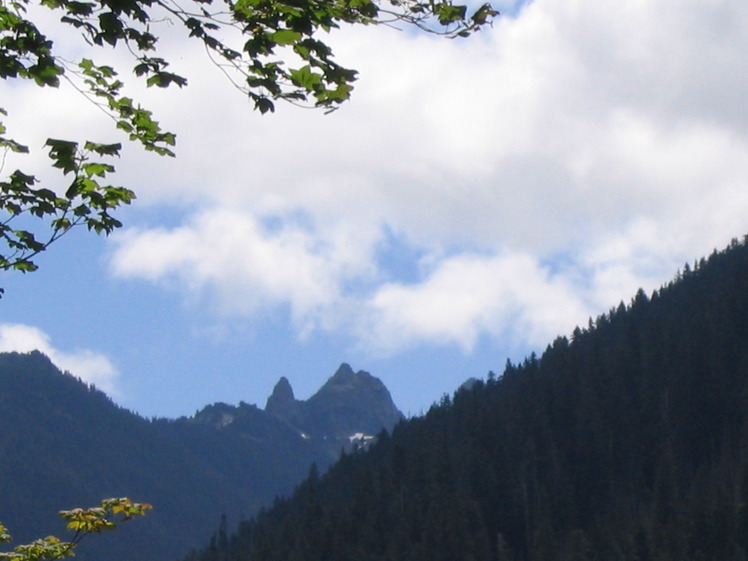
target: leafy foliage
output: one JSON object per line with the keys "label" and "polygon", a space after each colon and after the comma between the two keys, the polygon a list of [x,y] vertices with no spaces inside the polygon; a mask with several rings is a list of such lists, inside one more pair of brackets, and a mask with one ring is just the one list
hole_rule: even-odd
{"label": "leafy foliage", "polygon": [[[27,561],[56,560],[75,555],[75,549],[84,538],[92,534],[99,534],[108,530],[113,530],[121,523],[142,515],[153,507],[146,503],[136,503],[124,497],[106,499],[100,502],[99,506],[86,509],[80,508],[60,511],[59,515],[66,521],[66,527],[75,533],[69,541],[63,541],[54,536],[49,536],[35,540],[29,544],[16,545],[11,552],[0,552],[0,560],[9,561]],[[7,543],[13,541],[4,526],[0,523],[0,543]]]}
{"label": "leafy foliage", "polygon": [[[6,215],[0,226],[0,241],[7,249],[6,253],[0,256],[0,270],[14,269],[23,272],[30,272],[38,269],[33,258],[75,226],[82,225],[99,234],[109,234],[122,224],[110,213],[122,204],[128,204],[135,196],[133,192],[123,187],[108,185],[102,182],[115,169],[111,164],[91,160],[93,154],[96,158],[118,156],[121,144],[103,145],[87,141],[82,150],[77,143],[63,140],[48,139],[46,143],[53,166],[72,179],[63,195],[46,188],[36,188],[37,179],[16,169],[6,180],[0,182],[0,207]],[[15,220],[24,216],[43,221],[51,218],[43,236],[29,228],[15,228]],[[0,144],[17,152],[28,152],[28,148],[13,141],[0,137]],[[0,123],[0,133],[4,131]]]}
{"label": "leafy foliage", "polygon": [[[122,93],[124,83],[115,69],[83,56],[75,64],[56,54],[53,43],[29,15],[29,7],[50,9],[86,41],[91,51],[98,47],[124,47],[133,55],[133,74],[144,79],[147,86],[162,88],[186,86],[188,79],[169,70],[169,62],[159,55],[156,28],[164,22],[180,24],[189,37],[202,43],[213,61],[261,113],[273,112],[277,100],[308,104],[331,110],[349,98],[357,72],[336,63],[331,48],[317,36],[344,25],[404,24],[451,37],[465,37],[490,22],[497,13],[487,3],[468,15],[466,6],[455,5],[449,0],[189,0],[4,0],[0,5],[0,79],[26,80],[40,87],[58,88],[65,79],[114,120],[116,128],[127,134],[129,139],[160,155],[174,156],[175,134],[163,130],[150,112]],[[97,159],[119,156],[121,145],[82,142],[48,139],[47,144],[52,165],[74,179],[65,192],[37,187],[35,176],[15,169],[0,184],[0,209],[5,216],[0,225],[0,270],[35,271],[34,257],[76,225],[84,225],[99,234],[108,234],[121,225],[110,212],[134,199],[133,191],[100,183],[115,167]],[[0,122],[0,151],[27,154],[28,147],[5,136],[6,130]],[[33,216],[49,228],[42,236],[29,228],[12,227],[21,215]]]}

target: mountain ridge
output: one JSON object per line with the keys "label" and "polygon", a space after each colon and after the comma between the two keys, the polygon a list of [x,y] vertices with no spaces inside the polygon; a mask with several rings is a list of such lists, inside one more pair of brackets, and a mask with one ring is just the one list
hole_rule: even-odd
{"label": "mountain ridge", "polygon": [[363,437],[372,438],[383,429],[390,430],[404,418],[403,414],[397,409],[386,386],[377,378],[362,370],[354,372],[348,363],[342,363],[335,373],[307,400],[296,400],[291,384],[285,376],[280,377],[267,401],[264,410],[242,402],[237,406],[219,403],[208,406],[194,414],[195,421],[242,433],[241,425],[246,425],[245,416],[255,418],[254,425],[272,422],[265,415],[282,424],[301,437],[327,450],[330,460],[336,459],[341,450],[349,450]]}
{"label": "mountain ridge", "polygon": [[[336,439],[306,439],[293,426],[253,405],[241,402],[237,406],[218,403],[205,406],[193,416],[176,419],[147,419],[117,405],[107,395],[72,375],[59,370],[46,356],[37,351],[30,353],[0,353],[0,474],[0,518],[20,544],[48,534],[61,535],[64,526],[54,513],[62,509],[92,506],[108,496],[124,496],[154,504],[154,510],[141,520],[118,531],[87,542],[76,556],[82,561],[98,558],[136,558],[146,561],[173,559],[205,542],[223,514],[234,524],[291,490],[308,472],[314,462],[322,471],[341,453]],[[350,426],[347,430],[358,432],[359,426]]]}
{"label": "mountain ridge", "polygon": [[295,399],[291,385],[285,377],[281,378],[268,399],[265,410],[276,417],[285,421],[291,426],[298,426],[309,438],[334,439],[339,445],[356,433],[373,436],[384,427],[393,427],[404,418],[403,414],[397,409],[386,386],[377,378],[362,370],[354,372],[348,363],[342,363],[336,372],[307,400],[299,400]]}

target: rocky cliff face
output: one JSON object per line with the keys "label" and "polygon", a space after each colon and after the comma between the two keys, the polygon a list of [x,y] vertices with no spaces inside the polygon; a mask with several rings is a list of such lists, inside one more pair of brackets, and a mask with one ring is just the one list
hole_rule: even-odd
{"label": "rocky cliff face", "polygon": [[389,430],[404,417],[393,402],[389,392],[381,380],[364,371],[354,372],[350,366],[344,363],[330,379],[311,397],[305,401],[296,400],[289,382],[284,376],[279,380],[267,402],[265,411],[301,433],[308,439],[321,443],[335,456],[343,448],[348,448],[355,442],[367,436],[374,436],[384,429]]}
{"label": "rocky cliff face", "polygon": [[287,422],[292,425],[296,425],[300,424],[301,416],[301,402],[295,399],[292,387],[286,377],[281,377],[274,388],[273,392],[266,402],[265,411],[270,414]]}
{"label": "rocky cliff face", "polygon": [[304,405],[305,420],[310,431],[314,434],[336,438],[346,438],[357,433],[375,435],[384,428],[389,430],[404,417],[393,403],[390,393],[379,379],[364,371],[354,372],[349,365],[344,363],[338,370]]}
{"label": "rocky cliff face", "polygon": [[245,438],[270,442],[283,432],[289,432],[304,440],[305,444],[314,448],[330,461],[335,460],[342,449],[349,449],[377,435],[383,429],[390,430],[404,417],[395,405],[389,392],[381,380],[364,371],[355,372],[348,364],[343,363],[332,377],[308,400],[296,400],[290,383],[286,377],[281,377],[266,403],[265,410],[242,402],[237,406],[220,403],[208,406],[186,421],[209,425],[215,428],[239,434]]}

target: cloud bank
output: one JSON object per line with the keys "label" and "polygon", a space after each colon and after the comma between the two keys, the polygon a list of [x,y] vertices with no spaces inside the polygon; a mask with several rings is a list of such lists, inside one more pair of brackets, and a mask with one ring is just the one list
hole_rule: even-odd
{"label": "cloud bank", "polygon": [[195,64],[203,56],[175,41],[172,62],[192,78],[188,90],[148,101],[165,125],[177,124],[179,158],[162,162],[129,153],[120,168],[126,184],[134,186],[148,211],[171,209],[171,224],[150,224],[146,215],[130,214],[133,227],[114,238],[110,269],[115,276],[161,284],[213,309],[220,317],[261,317],[284,309],[300,336],[314,332],[345,332],[374,353],[390,354],[423,344],[455,345],[469,352],[482,337],[511,339],[518,345],[538,345],[631,297],[640,286],[650,290],[669,279],[678,267],[745,233],[748,220],[748,120],[744,94],[748,86],[748,3],[672,0],[650,3],[603,0],[536,0],[468,41],[451,41],[384,28],[344,29],[330,37],[341,62],[362,71],[353,100],[331,116],[286,106],[270,117],[256,116],[213,67]]}

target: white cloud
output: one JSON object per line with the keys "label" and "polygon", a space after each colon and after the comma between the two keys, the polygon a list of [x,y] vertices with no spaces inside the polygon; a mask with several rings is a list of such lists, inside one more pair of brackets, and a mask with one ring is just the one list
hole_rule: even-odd
{"label": "white cloud", "polygon": [[[677,267],[743,234],[748,224],[748,123],[743,101],[748,82],[748,3],[673,0],[623,3],[612,0],[534,0],[515,18],[501,18],[493,28],[466,41],[452,41],[382,29],[345,30],[332,36],[341,63],[359,68],[362,77],[351,102],[333,115],[282,107],[271,117],[256,116],[213,67],[196,65],[201,53],[173,48],[175,70],[189,62],[191,85],[185,92],[150,98],[160,120],[179,132],[178,159],[155,162],[132,152],[121,166],[125,183],[137,185],[144,203],[192,208],[182,223],[170,228],[143,223],[117,238],[111,266],[114,274],[160,282],[211,302],[223,314],[253,315],[287,306],[300,332],[353,326],[362,346],[394,350],[424,342],[457,344],[468,351],[481,336],[513,336],[534,343],[629,298],[640,285],[649,290],[668,279]],[[416,255],[429,257],[414,280],[387,266],[386,231],[391,231]]]}
{"label": "white cloud", "polygon": [[116,383],[119,374],[107,357],[97,352],[86,349],[76,350],[72,352],[63,351],[53,346],[48,335],[36,327],[20,324],[7,324],[0,324],[0,352],[27,352],[38,350],[48,356],[53,363],[61,369],[69,372],[88,383],[92,384],[112,397],[121,396]]}
{"label": "white cloud", "polygon": [[336,306],[343,293],[340,285],[350,278],[365,276],[371,269],[371,242],[346,229],[321,231],[312,224],[286,217],[264,224],[253,215],[223,208],[201,213],[184,226],[172,229],[132,230],[119,238],[120,250],[113,256],[112,267],[115,274],[154,280],[170,276],[187,289],[204,293],[227,314],[250,314],[268,307],[288,305],[296,325],[304,331],[324,325],[325,314]]}
{"label": "white cloud", "polygon": [[580,319],[584,320],[588,313],[566,278],[539,266],[531,256],[517,255],[486,256],[462,255],[441,260],[431,274],[422,282],[414,285],[388,284],[382,286],[367,304],[369,314],[361,325],[361,337],[378,351],[393,352],[424,341],[450,344],[457,343],[468,353],[482,334],[507,338],[523,344],[541,345],[560,333],[569,332]]}

